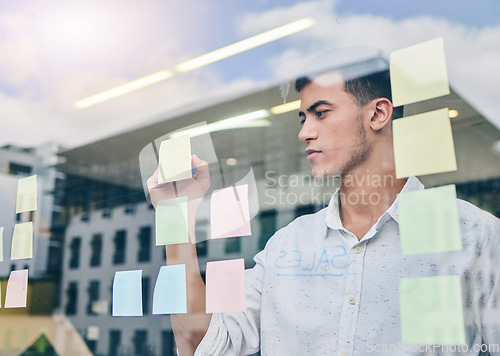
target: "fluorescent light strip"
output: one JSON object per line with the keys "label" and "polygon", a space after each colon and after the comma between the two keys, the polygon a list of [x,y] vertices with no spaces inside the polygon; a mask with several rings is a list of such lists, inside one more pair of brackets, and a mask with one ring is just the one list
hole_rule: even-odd
{"label": "fluorescent light strip", "polygon": [[316,22],[313,18],[305,18],[279,27],[265,32],[216,50],[177,65],[175,69],[181,72],[186,72],[209,64],[231,56],[248,50],[287,36],[306,29],[313,26]]}
{"label": "fluorescent light strip", "polygon": [[159,82],[170,78],[175,74],[172,72],[167,70],[163,70],[143,77],[138,79],[116,87],[99,93],[83,99],[76,102],[74,105],[77,108],[85,108],[108,100],[142,88]]}
{"label": "fluorescent light strip", "polygon": [[188,134],[193,137],[212,132],[236,128],[259,127],[264,127],[271,126],[270,120],[261,120],[266,118],[270,115],[268,111],[263,109],[253,112],[222,120],[218,121],[202,126],[173,133],[169,137],[174,138]]}
{"label": "fluorescent light strip", "polygon": [[296,101],[291,102],[275,106],[270,109],[271,114],[276,115],[286,113],[294,110],[298,110],[300,107],[300,100],[296,100]]}

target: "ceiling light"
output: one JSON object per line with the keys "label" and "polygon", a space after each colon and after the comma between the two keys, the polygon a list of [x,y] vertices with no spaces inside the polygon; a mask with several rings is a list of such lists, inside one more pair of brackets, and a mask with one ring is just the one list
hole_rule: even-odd
{"label": "ceiling light", "polygon": [[229,158],[226,160],[226,164],[230,166],[235,166],[237,163],[237,159],[233,158]]}
{"label": "ceiling light", "polygon": [[188,129],[176,132],[169,135],[172,139],[173,138],[188,134],[193,137],[212,132],[230,129],[238,128],[261,127],[266,127],[271,126],[271,122],[268,120],[262,120],[270,116],[269,111],[263,109],[249,113],[214,122],[209,124],[198,127],[192,129]]}
{"label": "ceiling light", "polygon": [[80,109],[89,107],[105,101],[115,97],[120,96],[125,94],[139,89],[159,82],[171,78],[174,74],[170,71],[164,70],[143,77],[138,79],[116,87],[99,93],[83,99],[78,101],[74,105],[75,107]]}
{"label": "ceiling light", "polygon": [[281,114],[295,110],[298,110],[300,107],[300,100],[296,100],[296,101],[291,102],[275,106],[270,109],[271,114],[272,114],[276,115]]}
{"label": "ceiling light", "polygon": [[306,29],[313,26],[316,22],[313,18],[305,18],[300,20],[287,24],[265,32],[227,46],[213,51],[203,55],[179,64],[174,68],[178,71],[183,72],[189,71],[237,54],[287,36]]}
{"label": "ceiling light", "polygon": [[448,113],[449,117],[449,118],[453,118],[457,117],[459,113],[458,112],[457,110],[451,109],[450,109]]}

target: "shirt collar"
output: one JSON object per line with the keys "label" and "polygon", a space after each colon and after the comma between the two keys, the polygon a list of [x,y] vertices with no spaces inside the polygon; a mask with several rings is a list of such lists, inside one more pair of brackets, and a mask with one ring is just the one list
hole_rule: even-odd
{"label": "shirt collar", "polygon": [[[326,223],[329,228],[339,230],[344,228],[341,221],[339,213],[339,195],[340,189],[337,189],[333,195],[328,205],[326,217]],[[424,190],[424,186],[415,176],[410,176],[402,189],[400,193],[404,193],[416,191]],[[389,214],[395,221],[399,223],[399,219],[397,205],[397,197],[391,206],[390,206],[384,214]]]}

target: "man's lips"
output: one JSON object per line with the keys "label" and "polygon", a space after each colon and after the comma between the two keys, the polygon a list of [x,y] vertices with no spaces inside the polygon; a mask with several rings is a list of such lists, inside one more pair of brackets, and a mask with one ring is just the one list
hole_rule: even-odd
{"label": "man's lips", "polygon": [[322,152],[317,150],[311,149],[306,149],[307,157],[308,162],[317,156]]}

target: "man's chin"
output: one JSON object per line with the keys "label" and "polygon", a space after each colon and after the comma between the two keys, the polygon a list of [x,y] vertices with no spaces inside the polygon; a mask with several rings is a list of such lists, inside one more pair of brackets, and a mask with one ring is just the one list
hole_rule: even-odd
{"label": "man's chin", "polygon": [[312,177],[316,180],[326,180],[340,177],[341,176],[339,173],[335,172],[332,170],[323,170],[313,169],[312,172]]}

